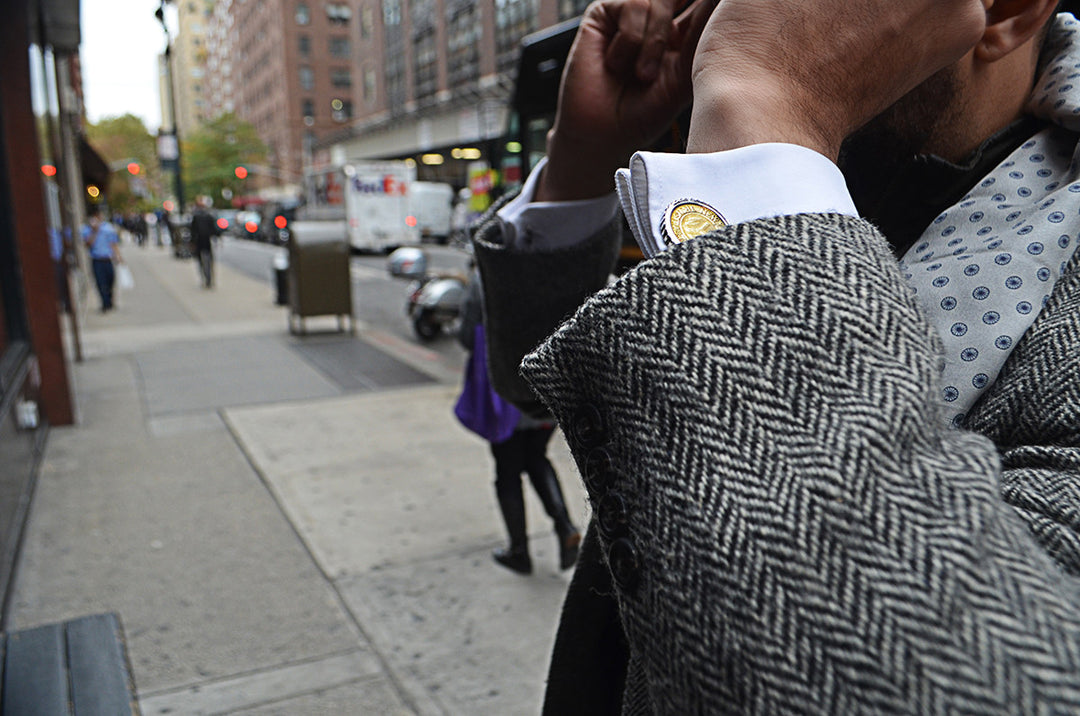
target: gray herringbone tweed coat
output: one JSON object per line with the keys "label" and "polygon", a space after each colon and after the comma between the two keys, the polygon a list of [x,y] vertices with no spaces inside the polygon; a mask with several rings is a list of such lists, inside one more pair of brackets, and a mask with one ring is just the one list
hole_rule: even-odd
{"label": "gray herringbone tweed coat", "polygon": [[[629,654],[622,699],[623,713],[1024,713],[1080,713],[1080,260],[1073,259],[1039,318],[1012,354],[995,384],[969,413],[967,431],[947,430],[939,419],[938,340],[917,307],[883,238],[867,221],[832,215],[800,215],[737,225],[671,249],[596,294],[521,365],[523,375],[562,425],[585,481],[595,518],[589,533],[607,571],[598,583],[584,562],[574,580],[592,580],[585,599],[612,587]],[[561,274],[533,280],[507,274],[507,254],[490,224],[478,235],[477,247],[494,341],[509,296],[575,281]],[[578,648],[560,633],[562,648]]]}

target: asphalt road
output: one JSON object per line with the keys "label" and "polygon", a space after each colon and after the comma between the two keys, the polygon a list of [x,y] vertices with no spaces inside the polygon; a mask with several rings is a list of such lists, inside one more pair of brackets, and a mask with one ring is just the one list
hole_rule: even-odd
{"label": "asphalt road", "polygon": [[[430,342],[423,342],[415,336],[405,310],[409,281],[390,277],[386,269],[387,256],[377,255],[352,256],[350,263],[355,318],[368,326],[412,342],[436,353],[451,366],[464,365],[464,351],[452,336],[444,335]],[[268,300],[273,300],[275,291],[273,263],[275,256],[286,251],[282,247],[224,236],[216,252],[217,261],[266,284]],[[452,270],[467,274],[468,254],[463,250],[447,246],[425,245],[430,270]]]}

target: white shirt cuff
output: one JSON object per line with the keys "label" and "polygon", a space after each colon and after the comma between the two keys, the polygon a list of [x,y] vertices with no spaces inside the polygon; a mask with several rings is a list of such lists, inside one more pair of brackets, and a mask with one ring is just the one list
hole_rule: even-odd
{"label": "white shirt cuff", "polygon": [[678,154],[639,152],[632,157],[629,170],[620,168],[616,177],[619,198],[636,239],[647,257],[667,248],[674,241],[661,231],[661,222],[668,207],[675,201],[689,199],[709,205],[719,213],[728,225],[774,216],[807,213],[836,213],[858,216],[841,171],[826,157],[805,147],[790,144],[766,143],[710,154]]}
{"label": "white shirt cuff", "polygon": [[533,169],[518,196],[499,209],[497,214],[503,223],[507,245],[515,250],[528,251],[542,251],[566,248],[581,242],[593,235],[614,219],[619,204],[615,193],[594,199],[562,202],[533,202],[539,177],[547,162],[545,157]]}

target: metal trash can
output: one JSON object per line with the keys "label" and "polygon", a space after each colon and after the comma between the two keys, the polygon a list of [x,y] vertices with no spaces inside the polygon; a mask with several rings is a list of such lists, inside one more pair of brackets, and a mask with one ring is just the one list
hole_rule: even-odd
{"label": "metal trash can", "polygon": [[289,304],[288,288],[288,276],[289,260],[287,251],[282,250],[276,253],[272,263],[272,269],[274,277],[274,283],[276,291],[275,298],[275,305],[281,306],[285,306]]}
{"label": "metal trash can", "polygon": [[345,331],[344,318],[348,316],[350,332],[355,333],[355,321],[352,311],[352,305],[349,245],[339,222],[294,222],[289,243],[287,278],[290,311],[289,328],[291,333],[306,333],[304,319],[312,316],[337,315],[339,331]]}

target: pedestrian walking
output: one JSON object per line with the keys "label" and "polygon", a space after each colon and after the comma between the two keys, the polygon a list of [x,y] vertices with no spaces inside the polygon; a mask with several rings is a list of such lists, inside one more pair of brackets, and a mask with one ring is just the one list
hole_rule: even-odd
{"label": "pedestrian walking", "polygon": [[465,426],[488,440],[495,465],[495,489],[498,505],[508,533],[508,545],[493,552],[494,562],[519,574],[532,574],[533,567],[528,548],[525,506],[521,478],[522,472],[527,475],[547,514],[552,519],[559,546],[559,567],[565,570],[575,565],[582,537],[570,518],[556,472],[547,455],[547,447],[555,428],[554,420],[538,420],[522,413],[495,393],[488,380],[480,294],[478,276],[474,274],[462,306],[463,321],[458,339],[471,354],[466,366],[463,391],[455,407],[455,413]]}
{"label": "pedestrian walking", "polygon": [[210,203],[209,197],[201,196],[196,200],[196,207],[191,220],[190,229],[193,246],[204,288],[213,288],[213,260],[212,239],[220,234],[216,221],[209,211]]}
{"label": "pedestrian walking", "polygon": [[102,218],[100,206],[93,205],[88,211],[88,224],[84,228],[82,236],[90,257],[96,285],[101,299],[101,312],[104,313],[113,309],[113,295],[115,280],[115,264],[123,263],[119,248],[119,236],[115,226]]}

